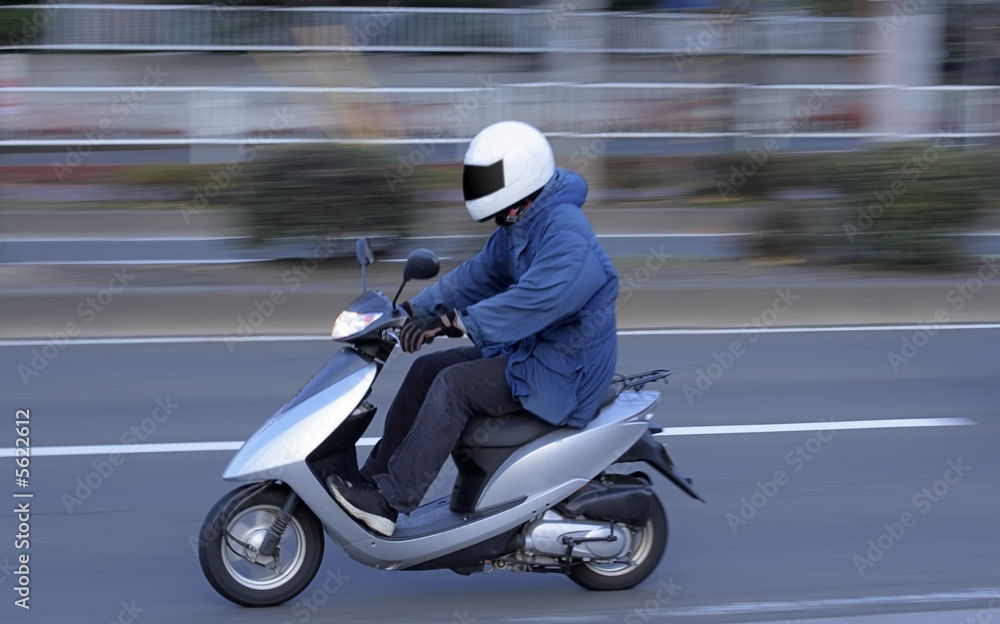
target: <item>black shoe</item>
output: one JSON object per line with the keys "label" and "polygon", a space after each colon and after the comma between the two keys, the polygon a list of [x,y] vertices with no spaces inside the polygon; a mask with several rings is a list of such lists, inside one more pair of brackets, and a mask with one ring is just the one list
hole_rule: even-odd
{"label": "black shoe", "polygon": [[394,530],[398,513],[372,483],[352,483],[334,475],[328,478],[326,482],[334,497],[351,515],[362,522],[376,532],[390,537]]}

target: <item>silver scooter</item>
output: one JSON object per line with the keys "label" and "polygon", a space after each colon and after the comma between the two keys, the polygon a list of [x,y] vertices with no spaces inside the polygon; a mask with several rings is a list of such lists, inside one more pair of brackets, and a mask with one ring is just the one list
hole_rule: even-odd
{"label": "silver scooter", "polygon": [[240,447],[223,474],[224,480],[247,483],[224,496],[208,514],[200,531],[198,550],[201,567],[211,585],[224,597],[242,606],[271,607],[292,599],[309,585],[320,568],[324,552],[324,531],[355,561],[385,570],[451,569],[461,574],[507,569],[517,572],[559,572],[589,590],[621,590],[640,583],[657,567],[667,543],[667,518],[649,476],[634,466],[642,461],[699,501],[689,479],[678,474],[665,448],[651,436],[658,430],[650,421],[660,394],[642,387],[671,374],[668,369],[615,378],[596,417],[584,428],[554,427],[526,412],[498,417],[478,415],[471,418],[451,454],[458,472],[451,495],[426,503],[407,515],[400,515],[391,538],[375,534],[346,513],[323,484],[334,473],[350,481],[360,479],[355,445],[374,417],[377,408],[365,400],[398,341],[398,331],[407,318],[396,302],[409,279],[433,279],[439,272],[438,258],[429,250],[414,250],[405,263],[403,282],[392,301],[379,291],[366,291],[365,268],[375,260],[366,238],[356,244],[363,291],[336,320],[331,337],[346,344],[275,414]]}

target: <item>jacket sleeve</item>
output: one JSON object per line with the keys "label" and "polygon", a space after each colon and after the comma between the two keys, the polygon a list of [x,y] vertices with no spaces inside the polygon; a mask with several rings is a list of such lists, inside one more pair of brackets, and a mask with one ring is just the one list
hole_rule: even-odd
{"label": "jacket sleeve", "polygon": [[510,283],[505,254],[499,232],[493,232],[480,252],[445,275],[434,284],[426,288],[409,301],[418,317],[441,315],[450,310],[464,308],[502,292]]}
{"label": "jacket sleeve", "polygon": [[561,230],[547,237],[529,268],[515,284],[498,294],[468,307],[462,318],[468,334],[475,344],[481,348],[491,344],[503,344],[515,342],[540,332],[560,319],[581,309],[606,281],[602,265],[590,248],[591,241],[582,233],[571,230]]}

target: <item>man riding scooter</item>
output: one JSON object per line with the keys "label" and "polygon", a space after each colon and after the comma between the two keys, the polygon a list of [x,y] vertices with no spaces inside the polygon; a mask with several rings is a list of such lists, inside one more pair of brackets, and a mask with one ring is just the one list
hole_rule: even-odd
{"label": "man riding scooter", "polygon": [[618,288],[617,274],[581,210],[587,194],[587,183],[576,173],[556,168],[549,141],[535,128],[519,121],[504,121],[485,128],[472,141],[464,157],[463,188],[467,211],[480,223],[493,219],[498,226],[479,253],[401,306],[411,316],[400,332],[402,348],[412,354],[441,334],[450,337],[468,336],[475,345],[423,355],[415,360],[387,414],[383,437],[375,446],[361,470],[363,481],[353,483],[332,475],[326,482],[338,502],[354,517],[378,533],[391,536],[399,513],[409,513],[416,509],[457,442],[469,418],[478,412],[496,416],[526,410],[553,426],[583,427],[594,418],[613,374],[617,358],[615,304]]}

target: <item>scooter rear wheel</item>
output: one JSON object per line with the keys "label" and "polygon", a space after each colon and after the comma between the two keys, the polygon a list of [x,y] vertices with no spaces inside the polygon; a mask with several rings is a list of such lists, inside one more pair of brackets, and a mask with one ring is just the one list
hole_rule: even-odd
{"label": "scooter rear wheel", "polygon": [[281,538],[274,557],[262,557],[257,551],[288,495],[288,489],[274,485],[253,484],[236,489],[222,498],[208,514],[201,529],[198,552],[202,569],[208,581],[219,594],[237,604],[249,607],[266,607],[279,605],[293,598],[308,586],[319,570],[325,548],[324,536],[320,522],[305,505],[299,505]]}
{"label": "scooter rear wheel", "polygon": [[645,580],[657,567],[665,550],[667,540],[668,526],[666,514],[658,498],[654,495],[650,519],[643,528],[632,527],[632,546],[629,553],[630,563],[613,563],[581,562],[573,564],[568,575],[571,580],[588,590],[601,591],[612,591],[628,589]]}

